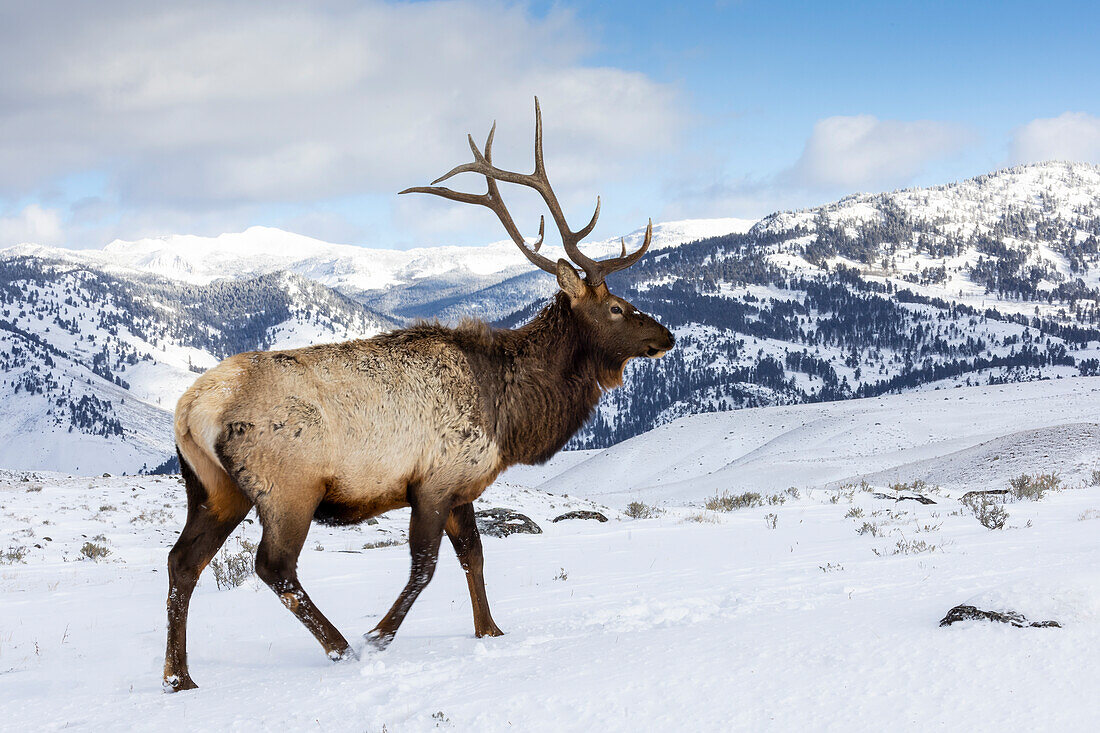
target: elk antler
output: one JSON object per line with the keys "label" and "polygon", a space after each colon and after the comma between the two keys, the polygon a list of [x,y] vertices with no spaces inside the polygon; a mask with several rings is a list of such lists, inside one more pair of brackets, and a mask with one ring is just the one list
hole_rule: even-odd
{"label": "elk antler", "polygon": [[[496,183],[498,181],[531,187],[542,196],[560,233],[565,250],[570,259],[586,273],[586,281],[594,287],[602,283],[606,275],[630,266],[643,256],[652,241],[652,222],[648,223],[644,241],[639,249],[627,256],[624,239],[620,257],[597,261],[590,258],[580,251],[578,243],[594,229],[600,210],[600,200],[598,196],[595,210],[587,225],[575,232],[570,229],[546,174],[543,157],[541,111],[537,96],[535,102],[536,127],[535,132],[535,166],[533,174],[522,174],[494,167],[491,160],[491,147],[496,125],[494,123],[487,139],[484,152],[479,150],[470,135],[468,141],[474,156],[473,162],[460,165],[434,181],[431,186],[408,188],[399,193],[429,193],[460,202],[482,205],[494,211],[515,243],[532,263],[546,271],[556,274],[556,266],[547,258],[537,253],[544,240],[544,217],[540,217],[539,239],[530,249],[516,227],[501,198]],[[435,185],[465,171],[485,175],[488,190],[486,194],[470,194]]]}

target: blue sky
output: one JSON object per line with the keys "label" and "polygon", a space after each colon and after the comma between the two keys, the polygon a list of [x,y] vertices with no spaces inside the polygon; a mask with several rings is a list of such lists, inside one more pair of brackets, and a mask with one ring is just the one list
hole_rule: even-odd
{"label": "blue sky", "polygon": [[[778,209],[814,205],[852,192],[947,182],[1021,162],[1057,157],[1100,163],[1100,11],[1094,3],[862,3],[702,2],[695,3],[323,2],[197,2],[173,9],[126,0],[99,3],[10,4],[0,9],[0,247],[25,241],[76,247],[101,246],[112,239],[182,233],[215,234],[256,225],[276,226],[333,241],[387,247],[484,242],[504,236],[490,213],[439,200],[396,198],[397,189],[423,183],[469,157],[464,134],[482,139],[493,118],[499,121],[496,162],[506,167],[529,168],[533,94],[543,99],[549,171],[572,219],[584,219],[597,192],[604,197],[598,237],[615,236],[654,220],[721,216],[758,217]],[[505,191],[523,230],[533,232],[540,205],[527,191]],[[480,191],[477,179],[454,184]]]}
{"label": "blue sky", "polygon": [[[694,109],[714,119],[714,129],[754,144],[730,147],[731,156],[747,170],[764,170],[781,159],[794,160],[814,122],[827,116],[872,114],[884,119],[952,121],[970,126],[983,140],[971,153],[969,164],[984,167],[1006,161],[1011,130],[1038,117],[1052,117],[1068,110],[1100,113],[1100,45],[1096,42],[1100,5],[1093,3],[1000,3],[932,2],[910,3],[791,3],[735,2],[691,4],[688,13],[670,9],[634,14],[612,3],[590,8],[594,21],[616,33],[601,60],[630,66],[688,90]],[[652,52],[644,53],[627,38],[651,38]]]}
{"label": "blue sky", "polygon": [[1037,117],[1052,117],[1068,110],[1100,113],[1100,45],[1095,34],[1100,26],[1100,3],[836,2],[779,3],[755,2],[652,4],[635,13],[633,3],[617,2],[577,6],[579,16],[596,24],[604,46],[594,59],[600,63],[636,69],[688,92],[694,112],[707,116],[709,133],[751,144],[729,146],[730,159],[746,170],[765,171],[779,161],[796,159],[814,122],[827,116],[872,114],[884,119],[953,121],[973,127],[984,143],[970,154],[970,165],[997,165],[1007,159],[1010,130]]}

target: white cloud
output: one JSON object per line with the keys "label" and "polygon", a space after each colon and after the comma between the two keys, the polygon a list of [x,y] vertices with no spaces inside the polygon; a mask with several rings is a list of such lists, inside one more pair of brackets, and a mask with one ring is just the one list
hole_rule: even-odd
{"label": "white cloud", "polygon": [[1057,117],[1036,119],[1016,129],[1011,142],[1011,154],[1013,161],[1021,163],[1054,160],[1100,163],[1100,118],[1083,112],[1065,112]]}
{"label": "white cloud", "polygon": [[36,204],[30,204],[14,215],[0,217],[0,248],[23,243],[33,243],[47,245],[61,244],[63,238],[61,218],[56,210],[43,208]]}
{"label": "white cloud", "polygon": [[840,196],[862,191],[884,191],[910,185],[929,163],[954,154],[973,140],[974,134],[962,126],[944,122],[881,120],[871,115],[827,117],[816,122],[799,158],[792,164],[776,173],[735,178],[728,175],[729,164],[718,154],[707,159],[698,157],[679,174],[665,180],[666,214],[672,218],[731,216],[762,217],[777,211],[824,204]]}
{"label": "white cloud", "polygon": [[547,152],[562,187],[627,175],[635,161],[666,147],[682,123],[675,90],[637,73],[585,64],[589,40],[582,25],[565,10],[536,18],[526,5],[458,0],[406,3],[207,2],[160,4],[118,1],[92,3],[18,3],[5,10],[0,41],[0,195],[19,196],[75,171],[107,171],[111,193],[122,207],[167,207],[198,212],[223,207],[382,193],[425,182],[470,156],[462,136],[468,130],[481,140],[494,116],[500,120],[497,160],[527,168],[531,157],[532,95],[539,94],[546,112]]}
{"label": "white cloud", "polygon": [[816,122],[800,158],[786,176],[792,184],[821,189],[841,189],[845,191],[886,189],[905,185],[922,172],[927,164],[955,153],[969,142],[971,135],[959,125],[935,121],[913,121],[881,120],[871,115],[827,117]]}

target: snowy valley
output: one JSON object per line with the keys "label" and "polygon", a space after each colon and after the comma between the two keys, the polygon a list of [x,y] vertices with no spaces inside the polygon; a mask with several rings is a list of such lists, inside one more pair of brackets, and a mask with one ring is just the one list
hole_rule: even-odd
{"label": "snowy valley", "polygon": [[[446,546],[434,579],[387,651],[335,666],[249,569],[260,529],[253,513],[199,581],[190,621],[191,669],[201,689],[167,697],[161,694],[166,554],[184,521],[184,490],[177,475],[121,475],[154,468],[171,454],[171,404],[196,375],[231,353],[367,336],[423,316],[477,314],[509,327],[533,315],[554,286],[510,245],[377,254],[262,229],[208,240],[174,238],[75,252],[24,246],[0,254],[0,640],[1,728],[33,729],[191,726],[216,729],[441,730],[679,729],[730,730],[837,728],[1092,730],[1100,638],[1100,404],[1097,237],[1100,232],[1100,169],[1045,163],[934,189],[850,197],[832,205],[751,222],[724,220],[661,225],[652,257],[617,276],[611,287],[673,328],[678,347],[662,360],[635,364],[571,447],[543,466],[513,467],[475,505],[523,513],[542,531],[484,538],[490,602],[506,637],[474,639],[464,575]],[[313,526],[299,565],[304,586],[349,639],[358,639],[389,606],[408,574],[407,509],[349,529]],[[1007,619],[939,622],[961,605]],[[609,520],[554,519],[573,511],[599,512]]]}
{"label": "snowy valley", "polygon": [[[335,666],[263,584],[247,576],[238,587],[222,588],[208,567],[191,604],[191,667],[200,690],[169,696],[161,694],[166,552],[183,521],[183,489],[175,476],[73,478],[44,472],[0,472],[0,677],[6,730],[115,729],[133,726],[252,730],[280,727],[347,731],[638,729],[783,730],[823,728],[917,730],[1091,729],[1099,710],[1094,693],[1100,674],[1100,549],[1095,542],[1100,521],[1100,377],[951,389],[820,404],[768,407],[683,418],[606,450],[565,452],[545,466],[513,469],[488,490],[476,506],[515,509],[536,521],[543,533],[484,538],[489,599],[506,637],[474,639],[465,580],[448,546],[434,577],[389,650]],[[358,639],[388,607],[408,574],[407,510],[355,528],[313,527],[299,566],[305,588],[350,639]],[[1056,621],[1061,628],[1029,628],[977,619],[939,627],[948,610],[960,604],[1023,615],[1030,622]],[[250,520],[228,541],[218,562],[239,556],[260,533]],[[551,519],[577,509],[602,511],[610,521]],[[1024,474],[1042,485],[1020,488]]]}

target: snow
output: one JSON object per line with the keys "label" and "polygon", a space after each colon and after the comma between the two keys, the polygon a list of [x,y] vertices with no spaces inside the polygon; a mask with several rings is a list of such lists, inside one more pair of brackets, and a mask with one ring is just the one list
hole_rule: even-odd
{"label": "snow", "polygon": [[[1100,378],[933,391],[840,403],[768,408],[686,418],[604,451],[564,454],[546,466],[512,470],[487,491],[479,505],[513,507],[536,519],[545,533],[484,539],[489,599],[504,638],[474,639],[465,580],[445,541],[437,573],[388,650],[335,666],[267,588],[252,579],[237,589],[219,591],[207,570],[191,603],[190,665],[200,690],[167,696],[161,692],[166,554],[183,520],[183,486],[169,477],[91,478],[0,472],[0,549],[25,547],[24,561],[0,565],[0,690],[3,730],[175,728],[254,730],[723,730],[892,729],[905,730],[1092,730],[1100,708],[1094,691],[1100,679],[1100,490],[1091,473],[1100,467],[1095,417],[1100,407]],[[408,576],[408,546],[363,549],[364,544],[403,536],[406,510],[356,528],[313,528],[300,562],[300,575],[311,596],[348,638],[359,638],[385,612]],[[1004,488],[1008,478],[1023,472],[1058,471],[1065,487],[1038,501],[1009,501],[1007,527],[987,531],[958,500],[963,491]],[[965,603],[1061,622],[1062,629],[1021,628],[979,621],[937,626],[950,607]],[[701,502],[721,491],[777,493],[798,486],[770,504],[726,513],[704,510]],[[935,504],[874,497],[891,482],[932,476],[943,473],[923,491]],[[559,512],[602,505],[611,522],[549,522]],[[616,510],[637,499],[662,507],[654,519],[634,520]],[[100,563],[78,559],[84,541],[99,541],[113,552]],[[259,526],[247,522],[240,531],[255,541]]]}
{"label": "snow", "polygon": [[[95,379],[97,396],[112,403],[112,412],[129,431],[123,439],[67,430],[60,417],[66,408],[59,408],[47,395],[22,392],[5,395],[0,403],[0,466],[9,468],[44,469],[64,468],[70,471],[89,474],[122,470],[136,471],[144,464],[154,467],[173,451],[172,416],[169,411],[175,398],[161,408],[135,398],[129,391],[100,378],[70,359],[56,357],[58,380],[61,384]],[[178,373],[163,363],[156,367],[138,364],[139,382],[144,384],[151,376],[159,390],[179,388],[181,394],[196,376],[172,378]]]}

